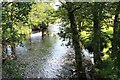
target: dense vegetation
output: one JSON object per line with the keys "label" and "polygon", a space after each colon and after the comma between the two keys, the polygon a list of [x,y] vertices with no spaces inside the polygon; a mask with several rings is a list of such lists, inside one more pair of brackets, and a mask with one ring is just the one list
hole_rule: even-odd
{"label": "dense vegetation", "polygon": [[[72,39],[72,45],[74,46],[75,54],[76,65],[77,73],[78,77],[85,78],[83,75],[84,75],[85,69],[83,66],[82,57],[82,49],[80,49],[84,47],[86,48],[90,51],[88,52],[93,52],[94,56],[94,64],[95,62],[93,69],[91,69],[92,75],[95,78],[103,78],[118,79],[119,77],[119,57],[118,59],[119,53],[119,44],[120,46],[119,39],[119,35],[120,29],[119,31],[120,19],[120,9],[118,8],[120,5],[120,3],[119,2],[115,3],[107,3],[103,2],[101,3],[97,2],[91,3],[78,3],[72,2],[74,3],[69,2],[63,3],[62,4],[58,11],[58,15],[60,15],[62,21],[64,26],[67,26],[63,28],[66,33],[63,34],[62,37]],[[66,15],[63,14],[67,13],[66,14]],[[63,33],[62,31],[61,34]],[[80,73],[81,71],[81,75]]]}
{"label": "dense vegetation", "polygon": [[34,3],[26,2],[28,3],[12,2],[3,2],[2,5],[3,9],[2,10],[2,54],[3,62],[8,58],[6,46],[10,44],[12,51],[12,56],[8,59],[17,59],[16,51],[15,46],[19,43],[24,40],[27,34],[31,34],[31,31],[37,28],[41,30],[43,35],[44,35],[44,31],[50,26],[48,25],[59,21],[60,22],[62,23],[61,32],[60,30],[59,36],[63,38],[64,40],[68,40],[69,39],[67,46],[71,46],[74,48],[75,54],[75,62],[76,62],[75,66],[76,68],[75,73],[77,74],[76,78],[81,78],[88,79],[88,77],[86,77],[83,55],[82,49],[88,49],[89,53],[94,54],[94,63],[89,71],[90,77],[92,80],[96,80],[102,78],[102,80],[105,79],[117,80],[120,79],[120,7],[120,2],[112,2],[114,3],[108,2],[76,2],[60,2],[61,4],[57,10],[55,12],[55,9],[48,3]]}

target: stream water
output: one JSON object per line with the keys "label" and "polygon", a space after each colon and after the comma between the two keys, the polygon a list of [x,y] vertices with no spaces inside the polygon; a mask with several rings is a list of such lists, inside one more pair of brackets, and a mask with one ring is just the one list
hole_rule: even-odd
{"label": "stream water", "polygon": [[[24,46],[19,46],[19,44],[16,48],[16,50],[18,57],[18,59],[24,63],[24,62],[28,64],[25,70],[25,74],[24,77],[27,78],[57,78],[60,73],[61,68],[62,70],[62,65],[64,65],[64,61],[66,56],[67,55],[71,52],[73,52],[73,49],[71,48],[67,48],[67,47],[63,45],[63,44],[67,43],[65,41],[63,42],[57,34],[59,31],[59,27],[61,27],[57,24],[52,25],[51,23],[49,30],[50,34],[51,35],[46,35],[42,41],[41,33],[40,32],[34,33],[31,34],[31,43],[32,43],[30,46],[29,41],[30,40],[27,40],[23,42],[22,41],[23,45]],[[85,55],[86,59],[89,59],[90,56],[87,50],[83,49],[83,51]],[[8,47],[8,51],[10,51],[9,45]]]}
{"label": "stream water", "polygon": [[[27,67],[25,71],[25,76],[23,77],[30,78],[57,78],[56,74],[57,75],[59,74],[59,70],[63,69],[62,68],[61,65],[65,64],[63,62],[65,58],[65,57],[72,49],[65,47],[67,46],[61,45],[67,43],[62,41],[62,39],[61,41],[58,35],[57,34],[59,30],[59,26],[57,25],[51,25],[50,29],[49,27],[49,32],[51,33],[50,35],[45,37],[42,41],[41,34],[40,32],[34,33],[31,34],[32,45],[30,47],[29,42],[29,41],[22,42],[24,46],[22,47],[18,45],[16,49],[20,60],[24,62],[28,63]],[[30,48],[32,49],[29,49]]]}

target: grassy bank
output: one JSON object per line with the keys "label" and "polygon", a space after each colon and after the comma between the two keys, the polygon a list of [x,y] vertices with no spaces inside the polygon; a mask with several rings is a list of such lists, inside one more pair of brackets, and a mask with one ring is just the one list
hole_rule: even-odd
{"label": "grassy bank", "polygon": [[5,63],[2,64],[2,78],[22,78],[24,75],[24,71],[27,64],[21,62],[17,60],[6,60]]}

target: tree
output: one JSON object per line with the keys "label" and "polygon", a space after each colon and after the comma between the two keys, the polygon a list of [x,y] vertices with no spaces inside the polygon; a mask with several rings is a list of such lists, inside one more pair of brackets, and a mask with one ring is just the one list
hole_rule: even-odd
{"label": "tree", "polygon": [[102,14],[102,13],[104,6],[103,8],[104,4],[105,3],[100,3],[96,2],[98,3],[95,2],[93,8],[93,24],[94,22],[93,29],[93,36],[94,34],[93,41],[93,46],[94,44],[93,49],[94,57],[94,61],[97,67],[100,66],[97,64],[100,64],[102,62],[101,57],[101,24],[102,18],[101,20]]}
{"label": "tree", "polygon": [[[119,10],[117,7],[116,12],[115,9],[117,5],[118,8],[119,3],[110,3],[105,2],[99,3],[100,2],[85,3],[81,3],[67,2],[64,4],[63,2],[61,7],[60,5],[58,12],[59,16],[61,19],[64,28],[61,29],[60,36],[64,38],[70,38],[72,39],[72,43],[75,51],[75,57],[76,55],[81,53],[81,50],[79,50],[75,50],[79,48],[78,47],[81,49],[83,47],[79,44],[81,46],[74,46],[77,44],[78,44],[77,42],[82,42],[83,46],[87,46],[83,44],[87,44],[90,50],[91,53],[92,51],[94,55],[95,67],[93,65],[93,71],[95,71],[91,74],[96,78],[107,78],[105,77],[109,78],[113,75],[109,73],[112,72],[114,75],[113,71],[115,68],[119,75],[119,67],[118,65],[120,64],[119,61],[119,48],[120,42],[119,36],[120,32],[119,23]],[[82,60],[81,59],[80,56],[83,58],[81,55],[78,55],[78,56],[76,59],[76,64],[79,63],[77,64],[81,65],[81,63],[79,60],[77,63],[77,59]],[[112,35],[113,30],[112,32],[113,27],[112,27],[114,23],[114,34]],[[114,52],[111,52],[111,41],[112,43],[112,51]],[[115,19],[113,21],[114,13],[115,12]],[[107,66],[105,65],[108,64],[108,62],[111,67]],[[112,56],[113,60],[112,62],[111,58]],[[115,65],[113,65],[113,62],[115,62]],[[111,57],[110,56],[109,58],[110,54],[112,54]],[[77,67],[75,68],[79,70]],[[79,5],[82,4],[82,6]],[[77,51],[79,52],[77,53],[76,51]],[[108,69],[107,69],[108,67],[110,68]],[[83,71],[85,70],[83,69],[82,69]],[[79,74],[78,71],[77,74]],[[85,35],[88,34],[87,36]],[[113,38],[111,37],[114,36]],[[108,57],[105,56],[107,55]],[[106,70],[108,71],[103,71]],[[116,4],[114,5],[112,4]],[[81,67],[80,65],[79,67]],[[95,73],[95,77],[94,75]],[[112,71],[109,71],[110,70]]]}
{"label": "tree", "polygon": [[6,46],[6,45],[10,45],[11,46],[12,54],[14,57],[15,58],[17,58],[15,49],[16,47],[15,45],[17,41],[18,43],[20,38],[21,38],[21,34],[17,32],[19,31],[17,29],[16,31],[16,26],[18,26],[20,21],[21,22],[24,24],[27,24],[28,16],[27,16],[31,8],[29,7],[33,4],[29,3],[13,2],[3,2],[2,5],[3,9],[2,10],[2,42],[3,48],[2,46],[3,50],[2,48],[3,58],[5,53],[6,54],[8,52],[5,52]]}
{"label": "tree", "polygon": [[79,38],[80,39],[79,33],[77,29],[77,26],[75,21],[75,17],[74,13],[76,10],[81,8],[81,4],[78,5],[80,6],[75,6],[75,3],[66,2],[66,4],[61,3],[64,5],[62,5],[64,9],[65,8],[67,11],[67,15],[70,26],[71,31],[72,35],[72,43],[74,47],[75,53],[76,67],[76,71],[78,79],[79,78],[84,78],[85,79],[86,78],[84,70],[82,63],[82,46],[80,44]]}
{"label": "tree", "polygon": [[115,62],[115,67],[117,70],[117,75],[120,76],[119,73],[120,75],[120,65],[119,67],[120,63],[119,61],[120,59],[120,19],[119,21],[120,17],[120,11],[119,6],[120,8],[120,2],[116,3],[115,2],[115,7],[116,7],[114,21],[113,32],[112,45],[112,56]]}
{"label": "tree", "polygon": [[51,3],[40,2],[42,3],[36,3],[33,5],[32,6],[31,13],[30,11],[29,18],[29,23],[32,29],[39,29],[39,31],[42,31],[42,36],[45,36],[43,35],[45,31],[46,29],[47,31],[47,27],[48,28],[50,23],[54,23],[55,22],[55,18],[54,17],[53,18],[54,14],[55,9],[49,4]]}

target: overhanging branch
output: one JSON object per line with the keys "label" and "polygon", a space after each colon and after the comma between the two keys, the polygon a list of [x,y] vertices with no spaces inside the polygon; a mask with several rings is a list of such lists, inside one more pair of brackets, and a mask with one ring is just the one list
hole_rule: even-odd
{"label": "overhanging branch", "polygon": [[7,2],[3,3],[2,2],[2,7],[6,7],[12,3],[14,2],[10,2],[6,3]]}

